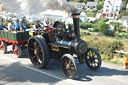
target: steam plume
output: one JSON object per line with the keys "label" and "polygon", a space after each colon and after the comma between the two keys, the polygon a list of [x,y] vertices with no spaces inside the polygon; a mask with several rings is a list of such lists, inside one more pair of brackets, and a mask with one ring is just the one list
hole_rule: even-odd
{"label": "steam plume", "polygon": [[75,13],[79,11],[78,9],[71,6],[70,3],[69,3],[65,0],[2,0],[5,2],[9,5],[11,5],[9,6],[18,10],[21,10],[21,12],[26,14],[27,13],[38,13],[46,9],[61,10],[65,11],[69,13]]}

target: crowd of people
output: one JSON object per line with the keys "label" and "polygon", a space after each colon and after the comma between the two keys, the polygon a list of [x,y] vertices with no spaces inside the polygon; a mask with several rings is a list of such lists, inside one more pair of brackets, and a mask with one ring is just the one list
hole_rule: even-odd
{"label": "crowd of people", "polygon": [[3,24],[3,22],[0,22],[0,30],[4,30],[13,31],[22,31],[22,32],[26,31],[26,27],[27,23],[26,24],[25,18],[21,18],[21,19],[20,23],[18,18],[14,23],[14,25],[12,19],[11,21],[10,19],[7,27],[6,28]]}
{"label": "crowd of people", "polygon": [[[20,21],[19,23],[19,19],[15,19],[17,20],[14,22],[11,20],[10,19],[7,27],[2,24],[4,23],[0,21],[0,30],[4,30],[13,31],[21,31],[22,32],[26,31],[27,25],[27,24],[26,20],[23,16]],[[35,21],[35,23],[33,29],[34,30],[38,31],[42,28],[47,29],[49,25],[50,24],[48,18],[47,20],[43,22],[43,26],[41,25],[40,25],[39,21]]]}

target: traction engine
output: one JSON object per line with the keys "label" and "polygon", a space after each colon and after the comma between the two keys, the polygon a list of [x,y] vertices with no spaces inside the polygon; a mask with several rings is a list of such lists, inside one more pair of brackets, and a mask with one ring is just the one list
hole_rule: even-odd
{"label": "traction engine", "polygon": [[[68,28],[65,27],[64,23],[58,21],[54,24],[53,28],[49,28],[41,32],[41,35],[31,36],[28,42],[28,53],[31,61],[35,67],[40,68],[45,68],[48,64],[50,59],[52,58],[56,59],[60,59],[62,64],[62,68],[65,74],[68,78],[75,78],[77,74],[77,65],[78,63],[81,64],[86,63],[89,68],[95,70],[100,68],[101,64],[101,57],[98,51],[94,48],[89,48],[87,47],[87,43],[80,38],[79,21],[79,19],[80,13],[75,13],[77,14],[72,14],[74,26],[74,28],[73,30],[69,24]],[[76,58],[80,62],[76,63]],[[76,56],[77,57],[73,57],[74,53]]]}

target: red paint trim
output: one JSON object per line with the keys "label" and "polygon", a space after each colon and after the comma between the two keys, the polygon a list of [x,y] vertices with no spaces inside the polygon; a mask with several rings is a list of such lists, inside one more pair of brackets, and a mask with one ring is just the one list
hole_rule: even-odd
{"label": "red paint trim", "polygon": [[19,41],[10,40],[2,38],[0,38],[1,40],[7,42],[9,44],[7,45],[17,44],[22,45],[26,45],[28,41],[28,39]]}

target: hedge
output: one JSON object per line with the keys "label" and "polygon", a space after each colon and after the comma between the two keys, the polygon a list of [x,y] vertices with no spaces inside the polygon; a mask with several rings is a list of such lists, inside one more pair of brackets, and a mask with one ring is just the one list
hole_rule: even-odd
{"label": "hedge", "polygon": [[86,29],[91,28],[92,24],[93,23],[84,23],[80,22],[80,28],[82,29]]}

